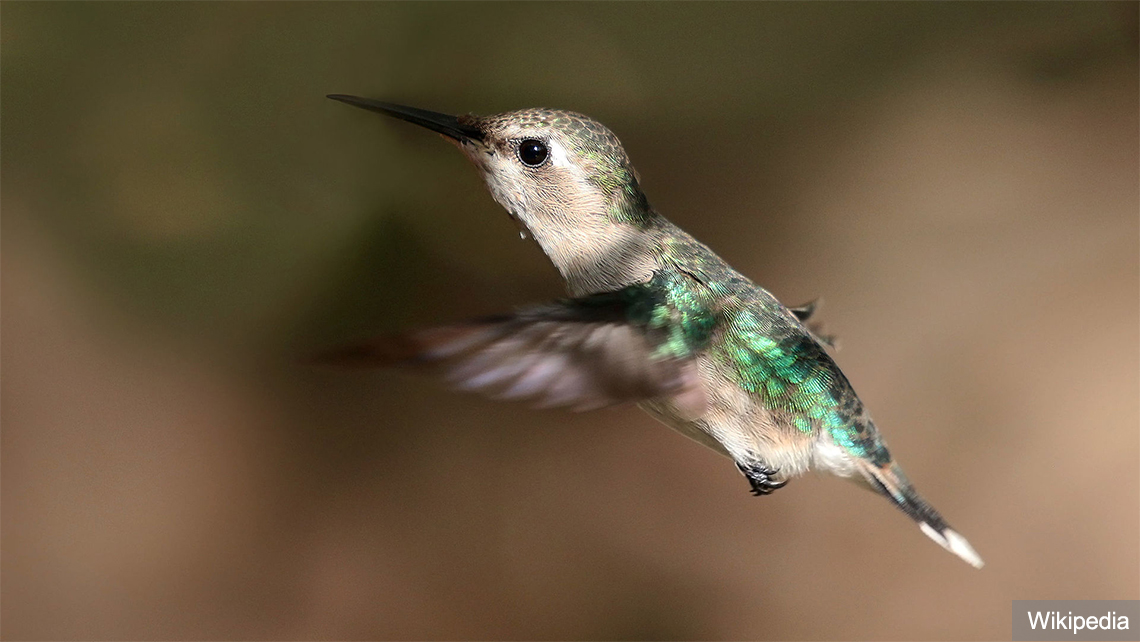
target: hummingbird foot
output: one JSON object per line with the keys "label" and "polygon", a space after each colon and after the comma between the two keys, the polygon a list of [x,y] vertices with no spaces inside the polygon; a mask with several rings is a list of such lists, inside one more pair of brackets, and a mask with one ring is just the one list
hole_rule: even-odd
{"label": "hummingbird foot", "polygon": [[753,495],[758,496],[767,495],[786,485],[787,480],[781,481],[776,481],[775,476],[778,472],[778,469],[772,469],[763,464],[759,463],[743,464],[737,462],[737,467],[745,476],[748,480],[751,486],[751,491]]}

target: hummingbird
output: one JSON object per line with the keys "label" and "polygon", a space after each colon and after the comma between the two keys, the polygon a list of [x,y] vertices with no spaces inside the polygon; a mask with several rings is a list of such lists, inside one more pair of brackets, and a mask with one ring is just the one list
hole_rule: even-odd
{"label": "hummingbird", "polygon": [[537,406],[585,410],[632,402],[680,433],[731,459],[757,496],[770,494],[812,469],[851,480],[882,495],[913,520],[928,537],[975,568],[984,566],[979,554],[917,492],[892,455],[866,408],[827,350],[833,342],[812,322],[816,304],[790,308],[727,264],[716,253],[662,216],[649,202],[619,138],[599,122],[576,112],[538,108],[485,116],[454,116],[361,97],[335,94],[330,99],[406,121],[438,133],[457,146],[476,167],[495,201],[504,207],[524,237],[532,237],[564,279],[570,298],[520,308],[510,313],[408,333],[389,335],[327,354],[328,360],[367,365],[406,365],[430,369],[458,388],[505,400],[528,401]]}

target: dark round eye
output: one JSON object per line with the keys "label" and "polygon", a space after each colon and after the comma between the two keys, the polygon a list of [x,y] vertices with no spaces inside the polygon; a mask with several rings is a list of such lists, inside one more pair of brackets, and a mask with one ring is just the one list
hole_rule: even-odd
{"label": "dark round eye", "polygon": [[518,151],[518,155],[523,164],[533,167],[536,167],[545,162],[549,155],[549,151],[545,143],[536,139],[526,139],[519,144]]}

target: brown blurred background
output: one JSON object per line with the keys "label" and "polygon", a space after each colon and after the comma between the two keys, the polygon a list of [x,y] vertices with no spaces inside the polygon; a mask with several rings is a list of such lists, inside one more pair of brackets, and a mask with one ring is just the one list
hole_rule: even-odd
{"label": "brown blurred background", "polygon": [[[2,637],[9,639],[508,638],[1009,639],[1011,599],[1140,598],[1140,268],[1137,3],[394,4],[2,3]],[[549,106],[584,111],[609,125],[624,141],[654,205],[788,304],[824,296],[824,318],[845,346],[837,356],[916,484],[988,561],[978,572],[936,547],[885,501],[839,480],[810,477],[759,500],[729,462],[628,407],[579,415],[496,404],[403,373],[314,371],[296,357],[379,331],[461,319],[563,294],[556,274],[533,243],[523,241],[463,158],[431,133],[324,99],[340,91],[457,113]]]}

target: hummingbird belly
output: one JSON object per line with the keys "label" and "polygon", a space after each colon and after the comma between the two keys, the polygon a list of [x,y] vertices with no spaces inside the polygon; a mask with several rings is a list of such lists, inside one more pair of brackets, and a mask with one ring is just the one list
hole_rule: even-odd
{"label": "hummingbird belly", "polygon": [[719,375],[709,357],[701,357],[700,369],[708,400],[708,410],[701,418],[688,420],[668,402],[653,400],[639,404],[647,413],[683,435],[741,464],[762,463],[778,471],[785,478],[801,475],[810,468],[815,437],[796,430],[790,422],[759,404],[757,399],[728,379]]}

